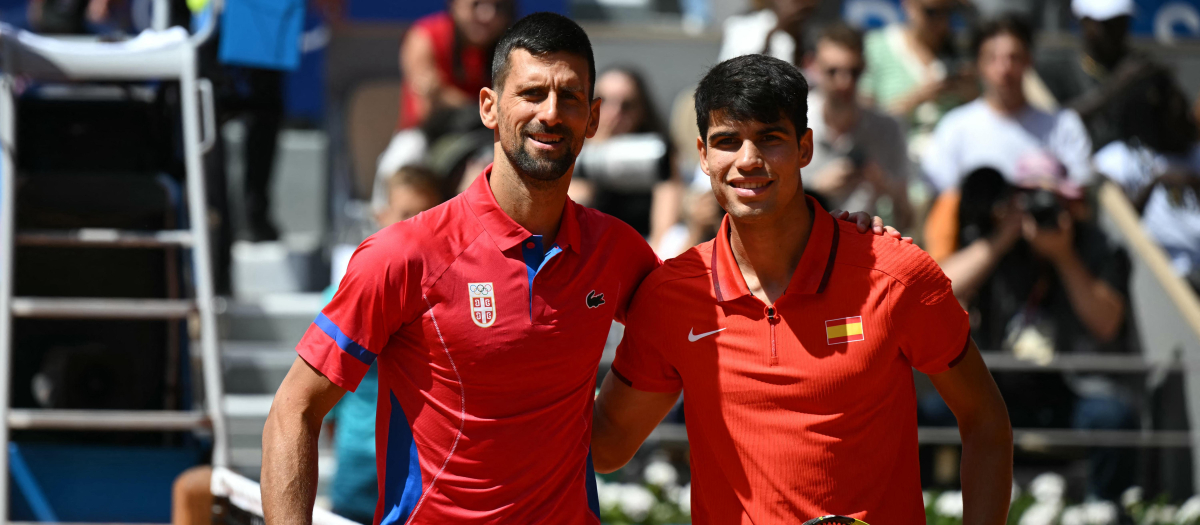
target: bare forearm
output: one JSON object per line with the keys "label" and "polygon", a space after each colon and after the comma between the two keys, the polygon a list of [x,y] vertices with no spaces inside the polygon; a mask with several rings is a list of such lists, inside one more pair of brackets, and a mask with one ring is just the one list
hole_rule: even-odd
{"label": "bare forearm", "polygon": [[1056,261],[1056,266],[1066,288],[1069,300],[1075,313],[1092,334],[1101,341],[1108,341],[1115,337],[1121,328],[1124,312],[1124,302],[1120,294],[1105,282],[1093,276],[1074,252]]}
{"label": "bare forearm", "polygon": [[596,401],[593,415],[591,451],[595,470],[602,473],[612,472],[622,467],[632,458],[646,438],[669,411],[678,398],[679,393],[656,393],[639,391],[616,380],[611,370],[603,380],[600,393]]}
{"label": "bare forearm", "polygon": [[945,275],[951,280],[952,290],[956,298],[963,303],[968,303],[991,274],[1002,253],[996,242],[990,239],[979,239],[952,255],[940,264]]}
{"label": "bare forearm", "polygon": [[310,523],[316,492],[318,473],[318,460],[317,443],[319,432],[319,419],[316,426],[306,421],[304,416],[296,413],[273,409],[264,428],[261,488],[265,521],[272,525],[301,525]]}
{"label": "bare forearm", "polygon": [[994,422],[970,428],[959,426],[964,448],[961,465],[964,506],[964,525],[1003,525],[1006,521],[1011,497],[1013,452],[1011,428],[1007,421],[1007,416]]}

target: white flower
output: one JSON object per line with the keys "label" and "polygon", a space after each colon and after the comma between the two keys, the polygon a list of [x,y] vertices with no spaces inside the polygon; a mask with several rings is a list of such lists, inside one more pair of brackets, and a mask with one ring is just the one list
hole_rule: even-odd
{"label": "white flower", "polygon": [[599,503],[602,508],[615,508],[619,505],[621,492],[621,485],[617,483],[608,483],[597,477],[597,488]]}
{"label": "white flower", "polygon": [[688,482],[679,492],[675,502],[683,512],[690,515],[691,491],[691,486]]}
{"label": "white flower", "polygon": [[1040,503],[1061,502],[1065,489],[1065,480],[1061,475],[1051,472],[1047,472],[1036,477],[1030,484],[1030,490],[1036,501]]}
{"label": "white flower", "polygon": [[1124,491],[1121,496],[1121,506],[1127,509],[1142,502],[1143,498],[1143,489],[1138,486],[1131,486]]}
{"label": "white flower", "polygon": [[1028,508],[1024,514],[1020,518],[1019,525],[1052,525],[1062,509],[1062,505],[1061,501],[1055,501],[1043,502],[1039,501]]}
{"label": "white flower", "polygon": [[655,459],[648,464],[643,472],[645,481],[654,486],[663,487],[673,485],[678,481],[678,472],[669,462],[659,459]]}
{"label": "white flower", "polygon": [[1182,525],[1191,525],[1200,520],[1200,495],[1194,495],[1185,502],[1179,509],[1175,517],[1178,522]]}
{"label": "white flower", "polygon": [[963,517],[963,506],[962,493],[958,491],[948,491],[939,495],[934,505],[937,514],[941,516],[959,518]]}
{"label": "white flower", "polygon": [[1147,509],[1146,513],[1141,522],[1144,525],[1157,525],[1155,524],[1169,525],[1175,522],[1176,513],[1178,509],[1172,505],[1153,505]]}
{"label": "white flower", "polygon": [[620,487],[619,506],[621,510],[626,516],[634,521],[642,521],[647,517],[651,509],[656,502],[655,496],[647,489],[640,485],[627,484]]}
{"label": "white flower", "polygon": [[1014,481],[1012,484],[1010,499],[1010,503],[1017,500],[1021,495],[1022,491],[1019,485]]}
{"label": "white flower", "polygon": [[1083,505],[1085,512],[1086,522],[1090,525],[1116,525],[1118,521],[1118,516],[1119,512],[1117,507],[1113,502],[1100,500],[1087,503]]}
{"label": "white flower", "polygon": [[1087,525],[1086,514],[1084,508],[1081,506],[1070,506],[1063,510],[1060,520],[1061,525]]}
{"label": "white flower", "polygon": [[924,508],[928,508],[932,500],[933,496],[930,491],[922,491],[923,505]]}

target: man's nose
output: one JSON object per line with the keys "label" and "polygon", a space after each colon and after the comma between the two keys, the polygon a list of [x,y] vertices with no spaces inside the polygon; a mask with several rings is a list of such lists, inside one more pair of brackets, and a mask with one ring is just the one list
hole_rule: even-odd
{"label": "man's nose", "polygon": [[739,150],[737,161],[734,166],[740,171],[744,172],[760,168],[764,165],[760,150],[759,150],[752,140],[745,140]]}
{"label": "man's nose", "polygon": [[560,100],[558,96],[555,92],[551,91],[547,97],[542,103],[539,108],[538,119],[550,126],[560,123],[561,119],[559,112],[559,104]]}

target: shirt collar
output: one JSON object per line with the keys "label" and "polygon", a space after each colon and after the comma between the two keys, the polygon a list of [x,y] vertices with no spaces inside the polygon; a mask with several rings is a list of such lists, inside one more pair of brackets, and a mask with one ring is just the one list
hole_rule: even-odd
{"label": "shirt collar", "polygon": [[[533,235],[507,215],[497,203],[490,186],[490,181],[493,165],[488,165],[464,193],[467,203],[484,228],[502,251],[506,251],[520,244]],[[565,202],[559,229],[554,243],[563,249],[570,249],[579,254],[580,229],[576,215],[576,204],[568,197]]]}
{"label": "shirt collar", "polygon": [[[824,292],[832,273],[840,234],[836,220],[811,197],[805,195],[813,219],[811,232],[803,254],[785,293],[811,294]],[[714,241],[710,265],[717,302],[732,301],[751,294],[733,254],[730,242],[730,219],[726,214]]]}

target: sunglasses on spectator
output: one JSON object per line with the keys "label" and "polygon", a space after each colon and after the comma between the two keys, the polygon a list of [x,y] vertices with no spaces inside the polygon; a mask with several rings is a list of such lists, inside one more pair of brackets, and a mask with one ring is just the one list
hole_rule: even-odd
{"label": "sunglasses on spectator", "polygon": [[835,78],[841,74],[845,74],[856,80],[860,77],[863,72],[863,67],[842,68],[836,67],[829,67],[824,70],[824,73],[831,78]]}

